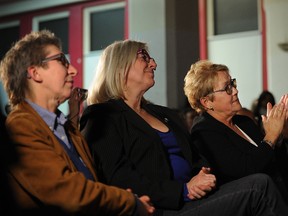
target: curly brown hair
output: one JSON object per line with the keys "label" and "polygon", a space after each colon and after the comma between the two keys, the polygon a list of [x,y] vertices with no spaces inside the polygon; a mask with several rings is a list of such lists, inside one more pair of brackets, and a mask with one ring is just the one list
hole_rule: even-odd
{"label": "curly brown hair", "polygon": [[24,100],[25,96],[25,92],[28,88],[27,79],[27,68],[32,65],[37,66],[45,66],[46,64],[41,62],[47,54],[46,47],[50,45],[54,45],[61,50],[62,48],[60,39],[56,37],[53,33],[48,30],[41,30],[43,31],[32,32],[28,34],[21,39],[13,45],[10,49],[5,55],[0,65],[0,74],[1,80],[6,91],[8,96],[9,102],[12,108],[19,103]]}

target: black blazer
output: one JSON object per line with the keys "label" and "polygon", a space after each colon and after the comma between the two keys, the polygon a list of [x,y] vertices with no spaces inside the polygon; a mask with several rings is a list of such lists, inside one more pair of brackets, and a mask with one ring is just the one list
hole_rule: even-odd
{"label": "black blazer", "polygon": [[193,142],[204,156],[208,160],[217,179],[217,183],[220,184],[246,176],[254,173],[263,172],[274,176],[275,166],[275,157],[273,149],[266,143],[262,141],[264,136],[257,125],[247,116],[235,115],[232,120],[235,124],[251,138],[259,147],[253,145],[245,139],[240,136],[224,124],[220,122],[207,113],[203,113],[196,121],[191,130],[191,135]]}
{"label": "black blazer", "polygon": [[[160,138],[156,131],[148,124],[122,100],[112,100],[106,103],[88,106],[83,113],[80,122],[80,129],[89,144],[95,163],[98,164],[98,172],[102,173],[103,180],[105,183],[125,188],[131,188],[133,192],[139,195],[146,195],[150,196],[152,202],[157,208],[170,209],[179,209],[183,203],[183,184],[173,180],[173,175],[168,156],[164,148]],[[192,148],[190,137],[188,132],[178,114],[174,111],[165,107],[151,104],[147,104],[142,106],[145,110],[156,117],[168,126],[174,132],[183,154],[183,156],[190,164],[193,168],[191,173],[191,177],[199,172],[201,166],[207,166],[207,162]]]}

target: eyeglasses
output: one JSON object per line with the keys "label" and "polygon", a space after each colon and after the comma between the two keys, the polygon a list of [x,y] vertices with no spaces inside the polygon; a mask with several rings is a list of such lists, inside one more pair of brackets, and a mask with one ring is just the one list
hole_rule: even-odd
{"label": "eyeglasses", "polygon": [[154,61],[154,59],[153,57],[152,59],[148,53],[145,49],[139,49],[137,52],[137,56],[139,54],[143,55],[141,56],[144,60],[145,61],[148,63],[150,62],[150,58],[151,59]]}
{"label": "eyeglasses", "polygon": [[233,89],[234,88],[232,87],[237,88],[237,83],[235,78],[233,79],[231,79],[229,84],[225,86],[225,88],[223,89],[214,91],[208,94],[210,94],[220,92],[226,91],[227,94],[230,95],[232,94]]}
{"label": "eyeglasses", "polygon": [[42,63],[45,63],[49,61],[55,60],[60,61],[62,65],[68,69],[70,64],[66,57],[64,53],[59,53],[59,54],[51,56],[51,57],[46,58],[42,60]]}

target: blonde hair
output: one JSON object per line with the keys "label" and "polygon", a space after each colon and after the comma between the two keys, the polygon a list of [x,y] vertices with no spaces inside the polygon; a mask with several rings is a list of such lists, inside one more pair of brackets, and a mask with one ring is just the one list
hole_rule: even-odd
{"label": "blonde hair", "polygon": [[93,80],[92,84],[88,92],[87,103],[88,105],[92,104],[101,103],[105,102],[111,99],[118,99],[122,98],[125,99],[124,90],[129,70],[132,64],[136,61],[137,55],[137,51],[140,49],[148,49],[147,44],[139,41],[129,40],[125,40],[121,41],[116,41],[110,45],[105,48],[99,60]]}
{"label": "blonde hair", "polygon": [[208,60],[201,60],[191,65],[191,66],[184,79],[184,92],[192,108],[196,110],[199,113],[207,111],[202,105],[200,101],[201,98],[207,96],[213,101],[213,94],[209,95],[213,90],[213,88],[218,79],[218,75],[217,72],[222,71],[226,71],[229,75],[229,70],[226,65],[218,64],[214,64]]}

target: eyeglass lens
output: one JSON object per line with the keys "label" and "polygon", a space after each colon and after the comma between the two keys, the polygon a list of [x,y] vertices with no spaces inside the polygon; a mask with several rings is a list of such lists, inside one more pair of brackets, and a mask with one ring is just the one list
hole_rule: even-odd
{"label": "eyeglass lens", "polygon": [[42,62],[46,62],[54,60],[56,60],[60,61],[62,65],[68,69],[70,64],[65,55],[66,54],[61,53],[56,55],[43,59],[45,60],[42,60]]}
{"label": "eyeglass lens", "polygon": [[235,88],[237,88],[237,83],[235,78],[233,79],[231,79],[229,84],[225,87],[225,92],[226,90],[227,94],[231,95],[233,90],[233,86]]}
{"label": "eyeglass lens", "polygon": [[151,61],[149,60],[154,58],[151,58],[147,51],[145,49],[141,49],[137,51],[137,54],[141,54],[143,59],[148,63]]}
{"label": "eyeglass lens", "polygon": [[63,53],[61,53],[60,60],[63,65],[64,66],[68,69],[70,64],[66,57]]}

